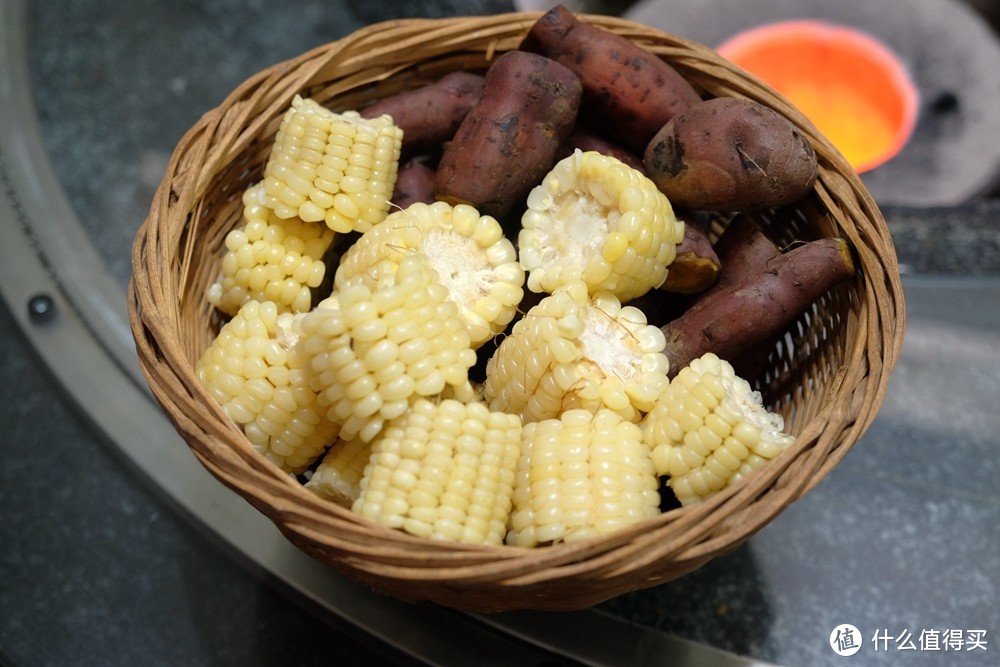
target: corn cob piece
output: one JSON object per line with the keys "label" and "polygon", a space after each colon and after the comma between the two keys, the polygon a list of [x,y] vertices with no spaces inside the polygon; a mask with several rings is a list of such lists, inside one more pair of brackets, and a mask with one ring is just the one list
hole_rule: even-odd
{"label": "corn cob piece", "polygon": [[681,370],[661,395],[656,404],[642,422],[645,438],[653,448],[652,460],[658,474],[668,476],[668,483],[683,506],[705,499],[749,474],[777,456],[795,440],[783,431],[783,417],[763,407],[761,396],[742,378],[736,375],[731,364],[712,353],[706,353]]}
{"label": "corn cob piece", "polygon": [[528,273],[527,284],[530,291],[551,293],[558,286],[583,279],[592,292],[609,291],[625,302],[661,285],[676,254],[676,246],[683,241],[684,223],[677,220],[669,201],[643,173],[613,157],[594,152],[577,151],[561,160],[529,194],[518,240],[521,265]]}
{"label": "corn cob piece", "polygon": [[346,441],[340,439],[328,449],[316,469],[309,478],[304,487],[322,497],[349,509],[360,493],[360,484],[371,454],[371,443],[358,438]]}
{"label": "corn cob piece", "polygon": [[467,370],[477,361],[464,321],[437,275],[419,255],[411,255],[403,260],[394,274],[383,279],[374,291],[364,284],[352,285],[336,293],[337,307],[318,307],[302,318],[301,327],[305,352],[310,357],[320,404],[328,407],[328,418],[341,426],[340,436],[345,439],[359,438],[369,442],[388,420],[404,414],[414,397],[438,395],[450,386],[462,398],[474,396]]}
{"label": "corn cob piece", "polygon": [[223,326],[216,338],[196,363],[197,376],[231,419],[242,427],[248,439],[259,452],[287,472],[298,473],[310,466],[337,437],[337,427],[325,418],[325,409],[318,405],[316,392],[311,388],[309,362],[298,346],[298,324],[302,316],[279,312],[275,303],[251,300],[241,307],[235,316]]}
{"label": "corn cob piece", "polygon": [[519,263],[513,244],[506,238],[500,225],[493,217],[480,215],[474,207],[464,204],[452,205],[441,201],[433,204],[416,203],[403,210],[394,212],[361,236],[343,255],[334,278],[334,286],[337,291],[360,281],[373,288],[381,276],[394,272],[403,257],[419,252],[437,272],[465,319],[473,346],[478,347],[502,331],[513,318],[523,295],[524,272]]}
{"label": "corn cob piece", "polygon": [[668,381],[666,374],[668,362],[663,352],[665,340],[659,328],[648,324],[642,311],[632,306],[623,306],[610,292],[590,295],[585,284],[579,281],[556,290],[544,298],[517,321],[487,363],[484,396],[491,408],[518,414],[526,423],[554,417],[567,409],[582,408],[594,411],[606,407],[618,412],[624,419],[637,422],[653,405]]}
{"label": "corn cob piece", "polygon": [[265,203],[281,218],[299,217],[306,222],[324,221],[335,232],[365,231],[387,215],[398,171],[402,133],[389,116],[363,119],[357,111],[333,112],[312,99],[296,96],[282,119],[264,173]]}
{"label": "corn cob piece", "polygon": [[659,514],[659,481],[650,459],[650,450],[638,425],[624,420],[614,411],[604,409],[594,413],[579,408],[564,413],[558,418],[525,424],[522,430],[522,441],[513,494],[513,507],[505,540],[507,544],[527,547],[604,535]]}
{"label": "corn cob piece", "polygon": [[436,401],[418,398],[409,411],[390,422],[373,442],[370,463],[360,484],[360,495],[351,510],[382,524],[418,536],[466,543],[500,545],[504,539],[521,442],[521,422],[516,416],[489,410],[483,402],[465,403],[451,399]]}
{"label": "corn cob piece", "polygon": [[283,220],[263,204],[264,191],[261,183],[248,187],[243,196],[243,220],[241,225],[227,234],[220,276],[207,292],[207,300],[222,312],[232,316],[249,300],[271,301],[277,304],[281,312],[306,312],[311,308],[312,290],[320,286],[326,274],[324,255],[334,240],[334,232],[323,225],[305,222],[295,216]]}
{"label": "corn cob piece", "polygon": [[338,295],[336,292],[333,292],[326,296],[316,304],[316,309],[327,308],[331,308],[336,309],[340,307]]}

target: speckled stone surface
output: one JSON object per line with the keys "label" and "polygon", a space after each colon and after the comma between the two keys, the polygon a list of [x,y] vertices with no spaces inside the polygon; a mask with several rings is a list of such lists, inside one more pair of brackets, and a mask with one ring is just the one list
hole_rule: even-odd
{"label": "speckled stone surface", "polygon": [[130,246],[136,230],[146,216],[154,189],[160,181],[174,146],[201,114],[219,104],[232,89],[258,71],[376,21],[418,16],[440,17],[513,11],[511,3],[500,0],[347,3],[343,0],[295,0],[281,3],[220,0],[181,4],[150,0],[128,3],[105,0],[68,0],[52,3],[28,3],[33,48],[28,49],[37,107],[56,171],[103,260],[124,285],[130,274]]}
{"label": "speckled stone surface", "polygon": [[[1000,206],[993,198],[959,210],[892,209],[885,212],[901,260],[910,318],[905,346],[882,410],[869,431],[825,480],[742,547],[678,581],[604,603],[600,608],[617,616],[736,653],[790,667],[846,664],[829,649],[829,633],[841,622],[857,625],[868,645],[861,665],[994,665],[1000,648],[1000,564],[998,471],[1000,368],[1000,257],[996,228]],[[54,665],[384,665],[384,658],[358,637],[311,615],[262,578],[241,568],[166,506],[127,469],[71,407],[33,355],[6,307],[0,304],[0,422],[3,426],[0,491],[0,663],[7,667]],[[281,4],[224,0],[190,3],[67,0],[29,5],[34,94],[55,167],[98,252],[123,285],[128,280],[130,246],[173,144],[201,113],[252,72],[380,18],[506,11],[507,2],[346,3],[298,1]],[[949,629],[987,629],[988,651],[936,652],[871,651],[870,637],[879,629],[896,634]]]}
{"label": "speckled stone surface", "polygon": [[961,207],[922,209],[899,207],[885,207],[882,211],[892,235],[902,273],[965,275],[1000,275],[1000,198],[983,198]]}
{"label": "speckled stone surface", "polygon": [[[135,665],[276,665],[379,664],[380,654],[348,634],[340,632],[291,603],[268,584],[250,575],[171,510],[126,467],[71,406],[32,353],[7,307],[0,302],[0,361],[4,382],[0,384],[3,463],[0,467],[0,623],[0,663],[5,667]],[[315,636],[325,636],[323,653],[315,650]]]}

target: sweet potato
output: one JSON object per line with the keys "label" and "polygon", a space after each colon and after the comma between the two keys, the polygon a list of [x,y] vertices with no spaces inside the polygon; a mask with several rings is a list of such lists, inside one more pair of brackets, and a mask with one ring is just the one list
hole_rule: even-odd
{"label": "sweet potato", "polygon": [[[770,261],[782,252],[773,241],[765,235],[753,218],[747,214],[739,214],[732,219],[716,242],[714,247],[720,260],[722,267],[718,281],[711,289],[697,296],[703,298],[715,290],[723,290],[745,278],[765,269]],[[729,360],[739,376],[749,379],[757,377],[765,366],[781,335],[780,330],[745,349],[734,358]]]}
{"label": "sweet potato", "polygon": [[404,161],[399,167],[391,201],[394,206],[404,209],[413,203],[420,202],[430,204],[435,201],[433,191],[435,172],[430,166],[423,161],[415,159]]}
{"label": "sweet potato", "polygon": [[721,271],[721,262],[708,238],[696,224],[685,224],[684,240],[676,247],[676,257],[669,267],[667,277],[660,289],[667,292],[690,295],[700,293],[712,286],[717,280]]}
{"label": "sweet potato", "polygon": [[582,126],[577,126],[571,133],[561,151],[563,157],[569,156],[577,149],[584,151],[593,151],[616,158],[631,167],[645,174],[645,168],[640,157],[620,145],[605,138]]}
{"label": "sweet potato", "polygon": [[582,112],[602,127],[606,127],[631,150],[641,153],[655,134],[673,116],[701,100],[700,96],[690,83],[668,63],[624,37],[581,21],[562,5],[550,10],[535,23],[519,46],[521,50],[538,53],[558,61],[575,72],[583,82],[584,96]]}
{"label": "sweet potato", "polygon": [[648,175],[676,206],[724,211],[751,211],[779,207],[799,200],[813,187],[818,173],[817,158],[813,147],[790,121],[764,105],[743,98],[723,97],[700,102],[668,121],[649,143],[643,155]]}
{"label": "sweet potato", "polygon": [[671,364],[669,373],[672,377],[692,360],[707,352],[712,352],[727,360],[733,359],[760,342],[765,341],[782,331],[817,299],[835,285],[854,276],[854,264],[846,241],[839,238],[826,238],[805,243],[775,257],[762,269],[748,275],[738,282],[707,294],[680,316],[662,327],[667,342],[665,351]]}
{"label": "sweet potato", "polygon": [[721,266],[720,275],[713,290],[721,289],[738,282],[748,275],[756,273],[763,269],[769,261],[782,252],[775,243],[766,236],[751,216],[746,214],[738,214],[730,221],[713,246]]}
{"label": "sweet potato", "polygon": [[464,118],[481,96],[484,82],[483,75],[465,71],[457,71],[445,75],[436,81],[417,88],[383,98],[362,109],[359,113],[366,118],[372,118],[387,114],[392,118],[395,124],[403,130],[402,153],[408,155],[437,150],[442,143],[452,138]]}
{"label": "sweet potato", "polygon": [[537,54],[510,50],[495,60],[486,73],[483,91],[479,101],[465,117],[452,140],[445,147],[438,167],[435,183],[435,197],[440,200],[474,205],[481,213],[500,219],[523,201],[527,194],[553,166],[560,148],[575,125],[582,94],[580,79],[563,65]]}

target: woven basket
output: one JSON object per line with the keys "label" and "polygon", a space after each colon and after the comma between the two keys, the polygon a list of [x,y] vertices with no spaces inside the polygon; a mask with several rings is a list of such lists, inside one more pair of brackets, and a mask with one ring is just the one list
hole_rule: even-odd
{"label": "woven basket", "polygon": [[256,74],[200,119],[179,142],[134,245],[129,311],[141,366],[158,401],[205,468],[272,520],[287,538],[308,554],[382,593],[410,600],[428,600],[458,609],[487,612],[517,609],[578,610],[630,591],[650,587],[689,573],[714,557],[733,550],[821,480],[862,435],[878,411],[903,338],[904,306],[894,247],[880,211],[850,166],[798,111],[774,91],[699,44],[621,19],[586,15],[585,20],[629,38],[666,59],[707,96],[740,96],[760,101],[788,117],[811,140],[819,157],[819,178],[813,191],[799,204],[762,217],[777,242],[843,236],[854,250],[857,278],[831,291],[791,327],[756,383],[769,406],[782,414],[796,441],[783,455],[755,474],[702,503],[671,511],[607,537],[534,549],[468,546],[420,538],[380,527],[314,495],[260,456],[195,378],[194,363],[215,336],[222,321],[203,297],[219,268],[224,235],[240,221],[242,190],[258,181],[281,116],[297,92],[344,111],[459,69],[484,70],[496,55],[515,48],[540,13],[515,13],[496,16],[394,21],[373,25]]}

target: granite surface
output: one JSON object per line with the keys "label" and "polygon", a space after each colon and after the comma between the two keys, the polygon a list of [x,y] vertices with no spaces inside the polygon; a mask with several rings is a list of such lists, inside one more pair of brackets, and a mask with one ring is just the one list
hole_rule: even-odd
{"label": "granite surface", "polygon": [[882,211],[893,237],[902,273],[950,275],[1000,275],[1000,198],[983,198],[960,207],[923,209],[900,207],[884,207]]}
{"label": "granite surface", "polygon": [[[4,461],[0,467],[0,605],[0,664],[5,667],[131,665],[279,665],[378,664],[381,656],[356,636],[337,630],[293,604],[271,586],[235,566],[230,558],[173,512],[124,465],[86,420],[79,415],[33,354],[6,305],[0,309],[0,363]],[[324,636],[323,651],[317,651],[315,637]]]}
{"label": "granite surface", "polygon": [[[1000,371],[1000,243],[995,228],[1000,206],[994,198],[957,209],[937,210],[897,208],[885,212],[899,252],[909,315],[906,343],[882,410],[869,431],[825,480],[742,547],[677,581],[602,604],[601,609],[630,621],[786,667],[844,664],[829,648],[830,631],[842,622],[859,626],[868,641],[880,629],[894,636],[884,651],[866,650],[863,665],[988,665],[997,663],[1000,495],[997,491]],[[125,467],[50,379],[15,324],[8,306],[0,303],[0,423],[4,424],[0,478],[0,664],[9,667],[52,665],[384,665],[389,659],[361,635],[312,615],[272,583],[242,568],[169,509]],[[366,3],[360,8],[342,1],[273,3],[214,0],[199,3],[64,0],[30,4],[30,58],[36,103],[56,169],[70,199],[112,274],[125,285],[131,241],[174,143],[197,116],[252,72],[380,18],[506,11],[507,2]],[[901,653],[895,636],[947,629],[986,630],[987,651]]]}

